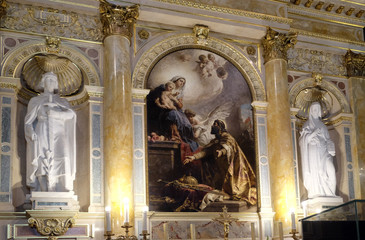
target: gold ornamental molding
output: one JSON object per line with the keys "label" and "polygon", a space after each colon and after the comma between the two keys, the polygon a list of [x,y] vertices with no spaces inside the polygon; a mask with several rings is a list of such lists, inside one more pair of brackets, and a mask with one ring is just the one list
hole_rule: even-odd
{"label": "gold ornamental molding", "polygon": [[144,89],[146,86],[148,76],[156,63],[165,56],[172,52],[179,50],[192,48],[208,50],[220,55],[232,63],[242,74],[246,80],[250,89],[254,101],[266,101],[266,94],[263,82],[257,70],[249,59],[244,54],[225,42],[212,37],[208,37],[204,46],[197,44],[195,34],[178,34],[163,40],[152,47],[141,56],[137,63],[133,74],[132,81],[133,88]]}
{"label": "gold ornamental molding", "polygon": [[347,72],[348,77],[365,77],[365,55],[355,53],[350,50],[348,50],[345,56],[345,61]]}
{"label": "gold ornamental molding", "polygon": [[59,236],[61,236],[65,234],[69,228],[73,227],[75,223],[75,219],[78,213],[77,211],[47,211],[31,210],[26,212],[29,217],[28,222],[29,226],[37,229],[37,232],[43,236],[48,236],[48,240],[57,240]]}
{"label": "gold ornamental molding", "polygon": [[109,3],[105,0],[100,0],[100,4],[99,8],[100,12],[100,18],[103,25],[103,32],[105,37],[118,34],[122,35],[130,39],[133,34],[133,26],[139,15],[139,5],[135,5],[127,7],[124,7]]}
{"label": "gold ornamental molding", "polygon": [[205,45],[207,42],[208,35],[210,30],[208,26],[204,25],[196,24],[193,29],[193,33],[195,34],[196,38],[196,43],[201,45]]}
{"label": "gold ornamental molding", "polygon": [[[315,33],[303,30],[292,28],[291,30],[294,32],[298,33],[298,35],[301,35],[316,38],[320,38],[329,40],[339,42],[347,43],[361,46],[365,47],[365,42],[361,41],[350,40],[342,38],[330,36],[325,34]],[[340,48],[337,46],[330,46],[326,45],[326,46],[336,48]],[[344,49],[346,48],[342,48],[340,49]]]}
{"label": "gold ornamental molding", "polygon": [[162,2],[179,5],[182,6],[190,7],[203,10],[213,11],[213,12],[229,14],[233,15],[246,17],[258,19],[267,21],[280,23],[283,24],[288,24],[293,23],[291,19],[275,16],[258,13],[241,10],[222,7],[215,6],[206,4],[198,3],[193,2],[185,0],[158,0],[156,1]]}
{"label": "gold ornamental molding", "polygon": [[294,47],[294,46],[297,42],[297,33],[293,33],[285,34],[277,32],[269,27],[267,28],[267,32],[266,34],[262,40],[263,50],[264,59],[264,63],[274,59],[283,59],[287,61],[287,53],[288,49]]}

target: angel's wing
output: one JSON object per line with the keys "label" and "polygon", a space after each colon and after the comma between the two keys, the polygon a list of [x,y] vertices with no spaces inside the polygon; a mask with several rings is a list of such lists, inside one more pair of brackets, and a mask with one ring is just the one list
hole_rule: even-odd
{"label": "angel's wing", "polygon": [[201,124],[207,126],[211,126],[216,119],[223,120],[223,121],[231,114],[231,110],[234,104],[233,102],[227,102],[214,108],[208,115],[205,119],[201,121]]}

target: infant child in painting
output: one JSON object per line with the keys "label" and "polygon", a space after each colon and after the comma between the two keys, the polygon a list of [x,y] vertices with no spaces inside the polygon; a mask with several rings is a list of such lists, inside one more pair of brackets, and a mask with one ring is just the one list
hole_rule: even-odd
{"label": "infant child in painting", "polygon": [[158,106],[165,109],[176,110],[176,108],[174,104],[174,102],[178,101],[175,97],[176,94],[172,93],[175,88],[175,84],[172,82],[167,82],[165,85],[165,91],[162,92],[160,97],[158,97],[155,101],[155,102],[157,105]]}

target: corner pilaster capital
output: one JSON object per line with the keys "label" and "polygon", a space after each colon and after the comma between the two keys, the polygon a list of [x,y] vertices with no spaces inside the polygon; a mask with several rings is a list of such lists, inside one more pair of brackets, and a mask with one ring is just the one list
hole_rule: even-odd
{"label": "corner pilaster capital", "polygon": [[139,16],[139,4],[136,5],[125,7],[109,3],[105,0],[100,0],[99,8],[100,14],[100,18],[103,25],[103,32],[105,37],[112,35],[121,35],[127,37],[129,40],[133,35],[133,26],[135,22]]}
{"label": "corner pilaster capital", "polygon": [[297,33],[290,33],[286,34],[277,32],[269,27],[268,26],[266,35],[262,38],[262,40],[264,60],[265,63],[271,60],[276,59],[283,59],[287,62],[287,50],[292,47],[297,43]]}
{"label": "corner pilaster capital", "polygon": [[1,17],[6,15],[6,10],[8,6],[6,2],[6,0],[0,0],[0,19]]}
{"label": "corner pilaster capital", "polygon": [[347,71],[348,78],[349,77],[365,77],[365,55],[355,53],[350,50],[348,50],[345,56],[345,64]]}

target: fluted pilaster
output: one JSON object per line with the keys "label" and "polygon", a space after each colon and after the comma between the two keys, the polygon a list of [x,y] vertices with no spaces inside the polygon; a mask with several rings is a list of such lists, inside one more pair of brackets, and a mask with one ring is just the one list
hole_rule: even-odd
{"label": "fluted pilaster", "polygon": [[130,221],[132,225],[134,221],[133,216],[133,191],[132,186],[133,164],[133,150],[132,105],[131,70],[130,55],[130,39],[132,35],[132,28],[135,21],[138,16],[138,6],[124,7],[114,5],[102,0],[100,3],[100,12],[105,34],[104,43],[104,148],[105,170],[105,202],[112,207],[112,218],[119,219],[119,227],[115,220],[114,233],[122,232],[120,226],[124,219],[119,218],[122,207],[124,198],[128,198],[130,203]]}
{"label": "fluted pilaster", "polygon": [[268,126],[268,141],[269,157],[273,204],[274,212],[276,212],[275,219],[284,222],[284,228],[288,229],[290,221],[285,225],[285,219],[290,219],[290,208],[296,208],[295,184],[293,160],[293,147],[290,120],[290,110],[287,77],[287,50],[296,43],[296,34],[290,34],[288,35],[280,33],[268,28],[266,36],[261,40],[264,48],[265,71],[268,106],[267,118]]}

